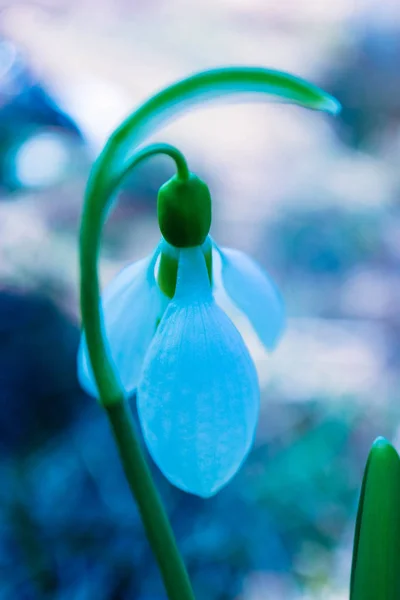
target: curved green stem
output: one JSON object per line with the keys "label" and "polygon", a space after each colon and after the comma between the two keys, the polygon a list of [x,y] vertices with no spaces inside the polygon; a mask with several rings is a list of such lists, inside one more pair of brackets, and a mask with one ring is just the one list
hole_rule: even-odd
{"label": "curved green stem", "polygon": [[340,111],[340,105],[337,100],[319,88],[302,79],[280,71],[256,67],[228,67],[201,72],[178,82],[164,89],[145,102],[122,123],[111,136],[93,167],[87,189],[87,199],[97,196],[97,205],[104,207],[107,202],[108,189],[113,180],[118,177],[126,162],[144,138],[165,123],[176,118],[189,107],[204,104],[204,102],[232,95],[255,93],[274,97],[281,101],[293,103],[311,109],[336,114]]}
{"label": "curved green stem", "polygon": [[[81,273],[80,286],[82,319],[88,347],[88,351],[101,402],[104,406],[120,402],[123,396],[118,378],[109,360],[105,341],[100,310],[99,284],[97,266],[101,232],[104,220],[104,211],[99,210],[93,201],[89,207],[85,206],[82,217],[80,241],[80,267]],[[169,156],[176,162],[178,177],[184,180],[189,178],[189,171],[185,158],[179,150],[169,144],[153,144],[136,153],[127,163],[109,190],[109,198],[115,193],[125,177],[142,161],[158,154],[164,154]]]}
{"label": "curved green stem", "polygon": [[[172,600],[195,600],[188,575],[176,544],[175,538],[160,498],[154,485],[150,471],[134,431],[131,414],[125,401],[123,392],[109,360],[103,338],[99,305],[97,263],[103,216],[101,212],[95,210],[83,211],[80,245],[81,273],[81,306],[89,354],[101,401],[107,413],[117,446],[127,481],[136,501],[149,542],[157,560],[168,596]],[[165,144],[155,144],[143,149],[131,158],[115,182],[111,193],[115,192],[118,186],[129,172],[142,161],[157,154],[165,154],[173,158],[176,164],[179,178],[186,179],[190,176],[185,158],[175,147]]]}

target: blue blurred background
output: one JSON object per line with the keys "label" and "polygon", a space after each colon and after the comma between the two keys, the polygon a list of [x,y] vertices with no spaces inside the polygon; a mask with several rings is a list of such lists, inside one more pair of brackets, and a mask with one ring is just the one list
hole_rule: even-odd
{"label": "blue blurred background", "polygon": [[[0,600],[155,600],[164,598],[160,580],[125,483],[103,413],[80,389],[74,372],[79,335],[77,240],[83,193],[90,166],[113,128],[141,101],[166,84],[198,70],[224,64],[256,64],[290,71],[323,86],[343,103],[343,113],[336,119],[283,104],[217,104],[192,112],[157,135],[155,140],[175,143],[185,154],[192,169],[208,181],[214,197],[213,236],[222,244],[234,246],[252,254],[274,277],[287,300],[288,332],[274,355],[266,355],[243,320],[240,327],[256,356],[262,391],[262,412],[254,451],[234,481],[215,498],[205,501],[176,491],[154,470],[200,600],[339,600],[347,598],[354,522],[362,473],[369,446],[377,435],[385,435],[399,447],[400,279],[400,6],[395,0],[285,2],[259,0],[127,1],[100,0],[21,2],[0,3],[0,476]],[[159,238],[155,208],[157,188],[174,172],[169,161],[159,159],[139,168],[125,186],[105,230],[101,267],[104,284],[123,266],[149,252]]]}

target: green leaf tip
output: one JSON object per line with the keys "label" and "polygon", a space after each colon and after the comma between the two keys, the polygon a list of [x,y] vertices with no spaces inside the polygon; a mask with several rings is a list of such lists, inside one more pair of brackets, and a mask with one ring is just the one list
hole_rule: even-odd
{"label": "green leaf tip", "polygon": [[400,458],[394,447],[384,437],[378,437],[371,447],[364,473],[355,530],[351,579],[350,600],[398,600],[400,596]]}
{"label": "green leaf tip", "polygon": [[371,448],[371,453],[375,453],[378,450],[389,450],[390,452],[394,451],[397,455],[397,452],[387,439],[382,436],[380,436],[375,439]]}
{"label": "green leaf tip", "polygon": [[318,109],[324,111],[334,116],[336,116],[341,113],[342,107],[339,101],[333,97],[328,95],[326,95],[323,100],[321,107]]}

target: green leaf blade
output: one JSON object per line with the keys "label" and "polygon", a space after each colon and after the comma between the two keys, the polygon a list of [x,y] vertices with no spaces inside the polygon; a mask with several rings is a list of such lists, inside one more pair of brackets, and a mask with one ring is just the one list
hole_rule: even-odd
{"label": "green leaf blade", "polygon": [[364,473],[356,524],[353,553],[353,560],[351,578],[350,600],[399,600],[400,596],[400,459],[394,447],[384,438],[378,438],[374,443],[370,452]]}

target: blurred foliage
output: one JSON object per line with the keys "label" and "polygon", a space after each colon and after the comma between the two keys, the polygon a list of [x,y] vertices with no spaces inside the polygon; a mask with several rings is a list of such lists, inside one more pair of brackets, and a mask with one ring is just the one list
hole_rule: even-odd
{"label": "blurred foliage", "polygon": [[345,62],[332,78],[329,88],[336,97],[341,101],[343,108],[339,124],[339,131],[343,140],[352,146],[358,148],[366,147],[371,149],[387,135],[391,135],[391,130],[399,126],[400,118],[400,77],[398,66],[400,55],[400,43],[398,27],[395,23],[385,27],[369,24],[359,32],[355,31],[358,41],[349,53]]}

